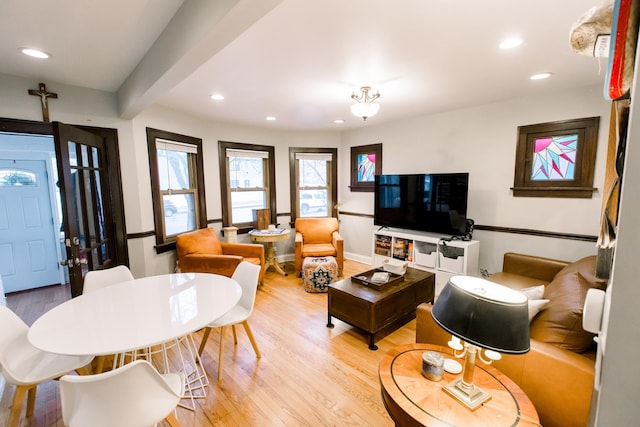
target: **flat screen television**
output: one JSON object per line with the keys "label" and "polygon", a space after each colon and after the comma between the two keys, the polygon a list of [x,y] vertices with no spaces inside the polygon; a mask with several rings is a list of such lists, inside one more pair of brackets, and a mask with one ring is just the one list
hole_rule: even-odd
{"label": "flat screen television", "polygon": [[375,191],[374,224],[382,226],[437,233],[454,236],[464,236],[467,232],[467,205],[469,173],[440,173],[436,174],[409,174],[375,175]]}

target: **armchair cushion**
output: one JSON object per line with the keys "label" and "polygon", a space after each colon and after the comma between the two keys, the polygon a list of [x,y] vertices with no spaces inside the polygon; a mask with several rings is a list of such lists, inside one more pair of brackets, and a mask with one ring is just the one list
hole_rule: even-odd
{"label": "armchair cushion", "polygon": [[180,271],[185,272],[203,272],[219,274],[229,277],[233,274],[238,264],[244,260],[262,267],[259,278],[260,283],[263,279],[266,268],[264,252],[264,246],[260,244],[236,243],[221,242],[212,228],[206,228],[182,234],[176,237],[176,249]]}
{"label": "armchair cushion", "polygon": [[296,272],[300,272],[302,268],[303,259],[307,257],[327,256],[331,256],[335,257],[338,265],[338,270],[341,272],[343,268],[343,239],[338,230],[338,222],[337,218],[300,218],[296,219],[295,226],[296,233],[295,240],[295,268]]}

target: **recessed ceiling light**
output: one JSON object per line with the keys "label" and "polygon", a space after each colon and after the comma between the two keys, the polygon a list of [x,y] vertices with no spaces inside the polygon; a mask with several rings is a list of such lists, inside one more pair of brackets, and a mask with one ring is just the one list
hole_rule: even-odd
{"label": "recessed ceiling light", "polygon": [[266,117],[266,120],[269,121],[275,121],[276,119],[277,118],[273,116],[270,116]]}
{"label": "recessed ceiling light", "polygon": [[533,80],[540,80],[548,78],[552,75],[552,73],[546,72],[542,73],[541,73],[530,76],[530,79]]}
{"label": "recessed ceiling light", "polygon": [[511,49],[521,45],[523,42],[523,40],[517,37],[512,37],[504,40],[500,43],[499,48],[502,49]]}
{"label": "recessed ceiling light", "polygon": [[210,98],[213,100],[218,101],[224,100],[225,98],[222,94],[216,93],[211,95],[210,94]]}
{"label": "recessed ceiling light", "polygon": [[333,121],[335,122],[333,123],[338,124],[343,124],[345,121],[342,119],[337,119]]}
{"label": "recessed ceiling light", "polygon": [[19,50],[24,54],[31,57],[42,59],[47,59],[52,57],[53,56],[43,51],[31,48],[24,48],[19,48]]}

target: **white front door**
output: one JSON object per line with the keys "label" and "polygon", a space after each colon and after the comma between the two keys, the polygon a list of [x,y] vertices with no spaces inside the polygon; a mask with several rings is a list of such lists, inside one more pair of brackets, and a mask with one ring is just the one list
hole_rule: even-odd
{"label": "white front door", "polygon": [[0,160],[0,270],[5,292],[13,292],[60,283],[60,277],[56,237],[59,233],[55,230],[47,178],[46,165],[44,160]]}

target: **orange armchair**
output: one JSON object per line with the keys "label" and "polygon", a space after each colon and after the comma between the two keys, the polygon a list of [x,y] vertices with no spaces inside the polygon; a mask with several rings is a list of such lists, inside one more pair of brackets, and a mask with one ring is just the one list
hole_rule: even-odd
{"label": "orange armchair", "polygon": [[338,228],[338,222],[337,218],[297,218],[295,224],[296,235],[295,238],[295,267],[296,273],[300,273],[302,269],[302,264],[305,257],[320,256],[335,256],[340,274],[342,274],[344,260],[343,253],[343,239],[339,233]]}
{"label": "orange armchair", "polygon": [[221,242],[212,228],[206,228],[186,233],[176,236],[176,248],[179,268],[181,272],[202,272],[220,274],[228,277],[232,276],[238,264],[244,260],[260,266],[259,282],[262,282],[266,268],[264,250],[264,246],[260,244],[230,243]]}

